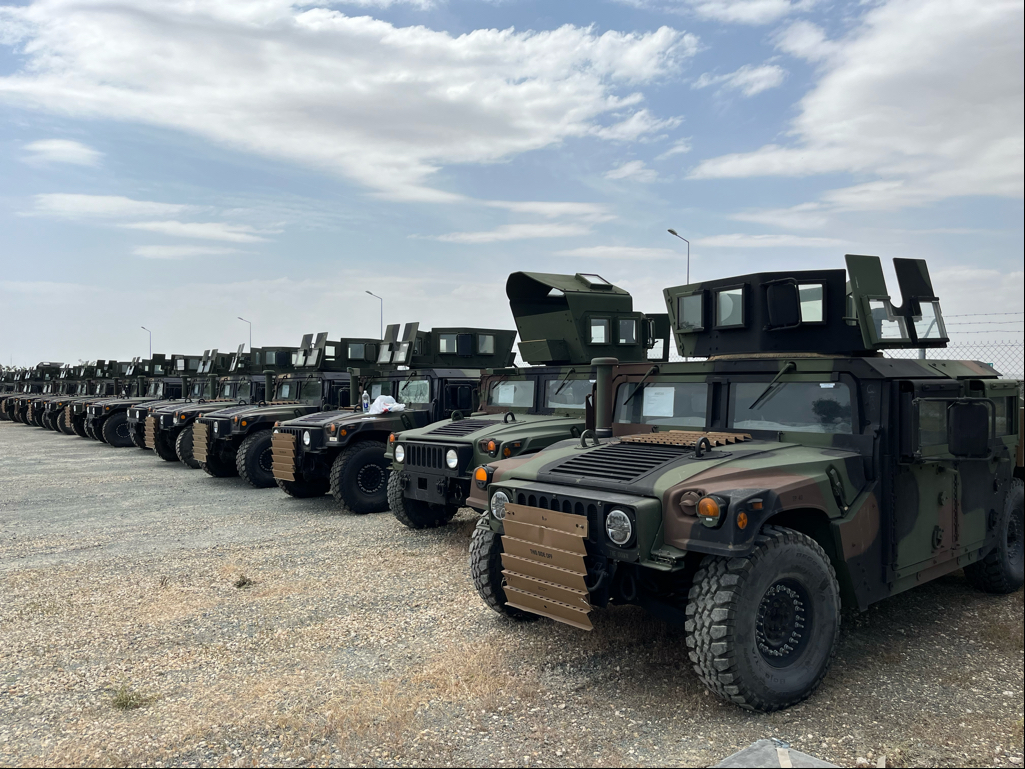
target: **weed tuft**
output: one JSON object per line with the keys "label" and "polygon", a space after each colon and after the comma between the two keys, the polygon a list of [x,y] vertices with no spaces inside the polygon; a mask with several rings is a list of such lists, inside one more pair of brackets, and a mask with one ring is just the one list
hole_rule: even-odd
{"label": "weed tuft", "polygon": [[116,710],[126,711],[141,708],[153,702],[155,698],[147,696],[125,684],[122,684],[112,693],[111,704]]}
{"label": "weed tuft", "polygon": [[240,574],[235,580],[233,584],[235,588],[239,589],[243,589],[253,585],[254,581],[249,578],[244,574]]}

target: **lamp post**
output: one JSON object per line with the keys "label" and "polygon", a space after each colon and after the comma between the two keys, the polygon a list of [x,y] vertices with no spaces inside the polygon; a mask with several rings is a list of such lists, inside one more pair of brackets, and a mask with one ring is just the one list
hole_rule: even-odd
{"label": "lamp post", "polygon": [[682,240],[687,243],[687,270],[686,281],[689,286],[690,283],[690,244],[689,240],[681,236],[673,229],[668,229],[668,233]]}
{"label": "lamp post", "polygon": [[383,341],[383,298],[373,293],[368,290],[364,292],[375,298],[378,298],[380,302],[380,313],[381,317],[380,324],[380,337]]}
{"label": "lamp post", "polygon": [[141,327],[142,329],[147,331],[149,335],[149,354],[148,359],[152,361],[152,331],[145,327]]}
{"label": "lamp post", "polygon": [[249,325],[249,344],[250,352],[252,352],[252,322],[245,319],[240,316],[237,316],[238,319],[245,322]]}

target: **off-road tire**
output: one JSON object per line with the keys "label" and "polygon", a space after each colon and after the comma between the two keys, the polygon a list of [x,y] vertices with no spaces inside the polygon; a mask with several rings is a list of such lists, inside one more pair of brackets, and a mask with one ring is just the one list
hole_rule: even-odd
{"label": "off-road tire", "polygon": [[133,445],[130,434],[131,428],[128,422],[128,417],[126,413],[122,412],[117,412],[107,417],[102,426],[102,435],[105,442],[115,448],[125,448]]}
{"label": "off-road tire", "polygon": [[487,527],[479,526],[473,532],[470,549],[470,568],[473,584],[479,596],[492,610],[511,619],[519,621],[531,621],[539,619],[538,615],[523,611],[507,604],[503,587],[502,564],[501,556],[503,551],[501,536]]}
{"label": "off-road tire", "polygon": [[193,429],[191,424],[181,430],[178,435],[175,442],[175,451],[178,458],[182,463],[192,469],[199,469],[200,464],[195,458],[193,452]]}
{"label": "off-road tire", "polygon": [[[825,551],[812,538],[786,528],[766,526],[756,539],[754,551],[746,558],[705,557],[689,593],[686,628],[690,659],[699,678],[712,692],[747,710],[770,712],[789,707],[807,699],[823,681],[834,659],[841,622],[841,598],[835,571]],[[790,664],[772,665],[769,658],[779,660],[797,652]]]}
{"label": "off-road tire", "polygon": [[145,445],[145,440],[144,433],[137,428],[133,428],[130,432],[133,444],[138,448],[145,450],[150,450],[148,446]]}
{"label": "off-road tire", "polygon": [[102,430],[107,418],[103,418],[100,422],[93,421],[90,426],[87,426],[87,430],[92,438],[101,442],[106,442],[102,434]]}
{"label": "off-road tire", "polygon": [[286,481],[279,478],[275,478],[276,483],[279,488],[291,497],[301,499],[323,496],[329,493],[330,489],[330,482],[328,478],[318,478],[311,480]]}
{"label": "off-road tire", "polygon": [[175,451],[175,442],[166,430],[158,430],[155,434],[155,438],[153,448],[158,457],[168,462],[178,462],[178,457]]}
{"label": "off-road tire", "polygon": [[48,412],[44,411],[40,419],[41,427],[47,430],[54,430],[53,421],[53,416],[52,412]]}
{"label": "off-road tire", "polygon": [[271,443],[272,439],[272,430],[266,429],[251,434],[244,439],[240,445],[236,455],[236,465],[238,473],[245,481],[255,488],[273,488],[276,484],[271,471],[272,453]]}
{"label": "off-road tire", "polygon": [[71,425],[73,432],[80,437],[85,438],[91,437],[87,431],[85,418],[76,419],[72,418]]}
{"label": "off-road tire", "polygon": [[385,442],[366,440],[347,447],[335,459],[330,470],[330,490],[333,497],[346,512],[360,515],[384,511],[388,506],[388,485],[391,465],[384,455],[386,449]]}
{"label": "off-road tire", "polygon": [[62,433],[66,435],[72,435],[76,434],[72,424],[68,420],[68,416],[66,411],[62,409],[59,413],[56,420],[56,428]]}
{"label": "off-road tire", "polygon": [[42,422],[42,418],[45,414],[37,407],[32,408],[32,415],[28,422],[31,426],[41,427],[43,426]]}
{"label": "off-road tire", "polygon": [[228,460],[224,460],[218,453],[208,453],[208,458],[206,462],[201,463],[202,469],[209,475],[216,478],[220,478],[235,477],[239,475],[236,461],[237,455],[232,457]]}
{"label": "off-road tire", "polygon": [[1020,479],[1014,479],[1006,496],[1002,513],[997,522],[998,545],[989,555],[977,562],[965,567],[964,572],[968,583],[980,591],[997,595],[1008,595],[1022,588],[1025,583],[1025,567],[1023,563],[1025,524],[1023,509],[1025,502],[1025,487]]}
{"label": "off-road tire", "polygon": [[397,473],[392,473],[387,487],[389,508],[395,517],[404,525],[413,529],[420,529],[437,528],[448,524],[458,511],[458,507],[453,505],[433,505],[423,501],[409,498],[405,496],[401,483],[401,476]]}

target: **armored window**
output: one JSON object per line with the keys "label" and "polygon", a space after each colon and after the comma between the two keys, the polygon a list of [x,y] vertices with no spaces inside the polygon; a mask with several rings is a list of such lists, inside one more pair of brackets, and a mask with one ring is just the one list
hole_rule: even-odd
{"label": "armored window", "polygon": [[995,433],[997,437],[1002,437],[1016,434],[1018,425],[1016,417],[1018,413],[1016,406],[1017,400],[1014,396],[1008,397],[993,397],[994,407]]}
{"label": "armored window", "polygon": [[196,398],[203,397],[205,391],[206,381],[194,382],[191,391],[191,397]]}
{"label": "armored window", "polygon": [[293,366],[297,364],[298,360],[298,352],[293,352],[291,355],[291,361]]}
{"label": "armored window", "polygon": [[495,336],[488,334],[480,334],[478,337],[478,353],[490,355],[495,353]]}
{"label": "armored window", "polygon": [[877,340],[882,341],[903,341],[909,338],[903,317],[893,315],[888,301],[880,300],[869,300],[869,307]]}
{"label": "armored window", "polygon": [[565,380],[550,380],[546,387],[546,407],[552,409],[565,409],[584,410],[586,398],[592,393],[593,383],[588,379],[567,379]]}
{"label": "armored window", "polygon": [[353,360],[364,360],[365,352],[366,345],[362,343],[348,343],[348,359]]}
{"label": "armored window", "polygon": [[252,382],[248,380],[245,380],[239,383],[236,391],[233,397],[237,399],[245,400],[249,400],[251,396],[252,386]]}
{"label": "armored window", "polygon": [[916,335],[919,340],[925,340],[946,339],[946,333],[940,309],[939,302],[922,302],[920,307],[921,315],[912,317]]}
{"label": "armored window", "polygon": [[636,344],[638,340],[637,327],[638,322],[637,319],[620,319],[618,322],[618,344]]}
{"label": "armored window", "polygon": [[680,330],[687,332],[703,331],[704,327],[703,294],[700,293],[679,297],[678,302],[677,323]]}
{"label": "armored window", "polygon": [[948,409],[949,403],[945,401],[923,400],[918,403],[918,447],[947,445],[948,437]]}
{"label": "armored window", "polygon": [[457,351],[457,334],[441,334],[439,337],[439,354],[455,354]]}
{"label": "armored window", "polygon": [[535,396],[535,381],[505,381],[494,383],[491,387],[489,395],[489,405],[499,407],[533,408]]}
{"label": "armored window", "polygon": [[377,362],[383,364],[391,362],[391,346],[388,342],[381,345]]}
{"label": "armored window", "polygon": [[736,328],[745,326],[744,307],[744,288],[740,288],[719,290],[716,294],[716,328]]}
{"label": "armored window", "polygon": [[400,384],[397,398],[398,402],[406,404],[425,404],[430,402],[431,397],[429,380],[425,379],[409,380],[405,381]]}
{"label": "armored window", "polygon": [[294,390],[292,382],[283,382],[278,385],[277,400],[291,400]]}
{"label": "armored window", "polygon": [[409,353],[410,342],[406,341],[399,344],[393,357],[393,362],[398,363],[403,363],[407,362]]}
{"label": "armored window", "polygon": [[[253,360],[256,367],[261,365],[261,351],[252,351]],[[271,364],[270,355],[272,354],[268,354],[268,363]]]}
{"label": "armored window", "polygon": [[222,384],[219,396],[222,399],[228,399],[232,398],[232,394],[233,386],[231,382],[226,382]]}
{"label": "armored window", "polygon": [[427,350],[425,350],[425,341],[426,337],[417,336],[414,340],[414,355],[419,356],[427,354]]}
{"label": "armored window", "polygon": [[610,320],[606,318],[592,318],[590,321],[590,330],[589,339],[591,344],[608,344],[610,333]]}
{"label": "armored window", "polygon": [[324,349],[325,358],[334,358],[336,355],[336,345],[326,345]]}
{"label": "armored window", "polygon": [[638,382],[621,384],[617,389],[616,399],[615,422],[622,424],[645,424],[679,427],[705,428],[708,388],[707,383],[649,383],[642,387]]}
{"label": "armored window", "polygon": [[307,350],[305,365],[309,366],[313,366],[317,365],[320,356],[321,350],[317,349]]}
{"label": "armored window", "polygon": [[846,384],[834,382],[780,382],[765,396],[768,381],[755,383],[733,383],[730,388],[729,405],[729,427],[741,430],[787,431],[834,434],[852,434],[852,408],[850,391]]}
{"label": "armored window", "polygon": [[383,394],[389,394],[384,392],[387,386],[390,392],[390,387],[389,383],[375,382],[369,386],[370,397],[372,401],[375,400]]}
{"label": "armored window", "polygon": [[198,368],[200,360],[196,358],[190,358],[188,361],[188,369],[195,372]]}
{"label": "armored window", "polygon": [[607,280],[596,274],[579,274],[579,277],[590,287],[608,287],[612,285]]}
{"label": "armored window", "polygon": [[825,292],[823,284],[803,284],[798,286],[800,306],[800,322],[806,324],[815,323],[823,323],[825,319],[825,305],[824,298]]}

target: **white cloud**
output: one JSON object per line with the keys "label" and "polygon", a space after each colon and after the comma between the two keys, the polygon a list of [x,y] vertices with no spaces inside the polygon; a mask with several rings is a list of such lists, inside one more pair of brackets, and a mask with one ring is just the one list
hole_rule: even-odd
{"label": "white cloud", "polygon": [[694,239],[694,245],[709,248],[777,248],[781,247],[794,248],[832,248],[844,245],[843,241],[829,238],[815,237],[805,237],[790,235],[770,235],[724,234],[720,235]]}
{"label": "white cloud", "polygon": [[788,15],[809,9],[816,4],[817,0],[619,0],[622,4],[665,12],[690,13],[704,19],[753,25],[760,25],[774,22]]}
{"label": "white cloud", "polygon": [[556,251],[555,256],[572,257],[591,259],[629,260],[658,260],[680,258],[680,252],[664,248],[627,247],[623,246],[592,246]]}
{"label": "white cloud", "polygon": [[479,244],[534,239],[577,236],[589,234],[591,230],[588,226],[573,224],[536,223],[502,225],[491,231],[473,232],[456,232],[428,238],[444,242],[467,244]]}
{"label": "white cloud", "polygon": [[800,102],[800,113],[792,125],[792,146],[768,145],[755,152],[722,156],[700,163],[690,178],[741,178],[776,175],[797,177],[824,173],[847,172],[870,178],[855,186],[830,192],[823,200],[836,208],[885,210],[906,205],[920,205],[955,196],[978,195],[1021,197],[1023,190],[1023,94],[1022,3],[1005,0],[896,0],[868,11],[861,25],[828,56],[820,82]]}
{"label": "white cloud", "polygon": [[818,203],[806,203],[784,209],[767,209],[734,213],[730,218],[736,220],[773,226],[788,229],[814,229],[824,227],[828,222],[828,217],[823,211],[823,206]]}
{"label": "white cloud", "polygon": [[187,132],[232,148],[299,163],[340,175],[395,199],[453,201],[461,197],[428,187],[432,174],[447,164],[496,162],[576,137],[593,136],[612,141],[635,141],[678,123],[677,118],[660,119],[641,107],[640,87],[673,75],[698,48],[698,38],[667,27],[646,33],[603,32],[567,25],[545,32],[482,29],[456,36],[422,26],[398,27],[381,20],[280,0],[245,5],[231,0],[183,3],[172,0],[127,0],[99,6],[87,0],[36,0],[29,5],[0,7],[0,29],[7,40],[19,39],[25,67],[0,79],[0,98],[11,104],[77,117],[134,121]]}
{"label": "white cloud", "polygon": [[656,158],[659,160],[663,160],[676,155],[689,153],[692,149],[692,144],[690,138],[688,138],[678,140],[666,151],[661,154]]}
{"label": "white cloud", "polygon": [[733,72],[722,75],[702,74],[692,86],[695,90],[717,85],[723,90],[740,90],[744,96],[753,96],[766,90],[780,86],[786,78],[787,72],[781,67],[777,65],[764,65],[758,66],[746,65]]}
{"label": "white cloud", "polygon": [[609,211],[606,206],[598,204],[570,202],[526,201],[501,201],[484,201],[485,206],[502,209],[517,213],[523,213],[539,215],[547,218],[572,217],[588,222],[601,222],[613,220],[617,217]]}
{"label": "white cloud", "polygon": [[48,163],[62,163],[85,166],[97,166],[104,154],[79,142],[70,140],[53,139],[51,140],[40,140],[25,145],[24,149],[29,153],[26,159],[31,162]]}
{"label": "white cloud", "polygon": [[236,225],[220,222],[184,222],[172,220],[162,221],[138,222],[121,224],[120,227],[157,233],[178,237],[244,243],[253,243],[267,241],[256,229],[245,225]]}
{"label": "white cloud", "polygon": [[86,195],[82,194],[53,193],[35,195],[33,213],[69,218],[97,217],[113,219],[177,215],[189,209],[190,206],[137,200],[121,196]]}
{"label": "white cloud", "polygon": [[237,249],[202,246],[149,245],[133,248],[133,254],[147,259],[179,259],[200,256],[215,256],[239,253]]}
{"label": "white cloud", "polygon": [[805,20],[799,20],[790,25],[776,35],[776,48],[796,57],[815,62],[824,60],[837,52],[838,46],[834,42],[827,39],[823,30],[815,24]]}
{"label": "white cloud", "polygon": [[603,177],[610,180],[628,180],[643,183],[652,183],[658,179],[658,173],[653,169],[647,168],[643,161],[638,160],[626,162],[607,172]]}

